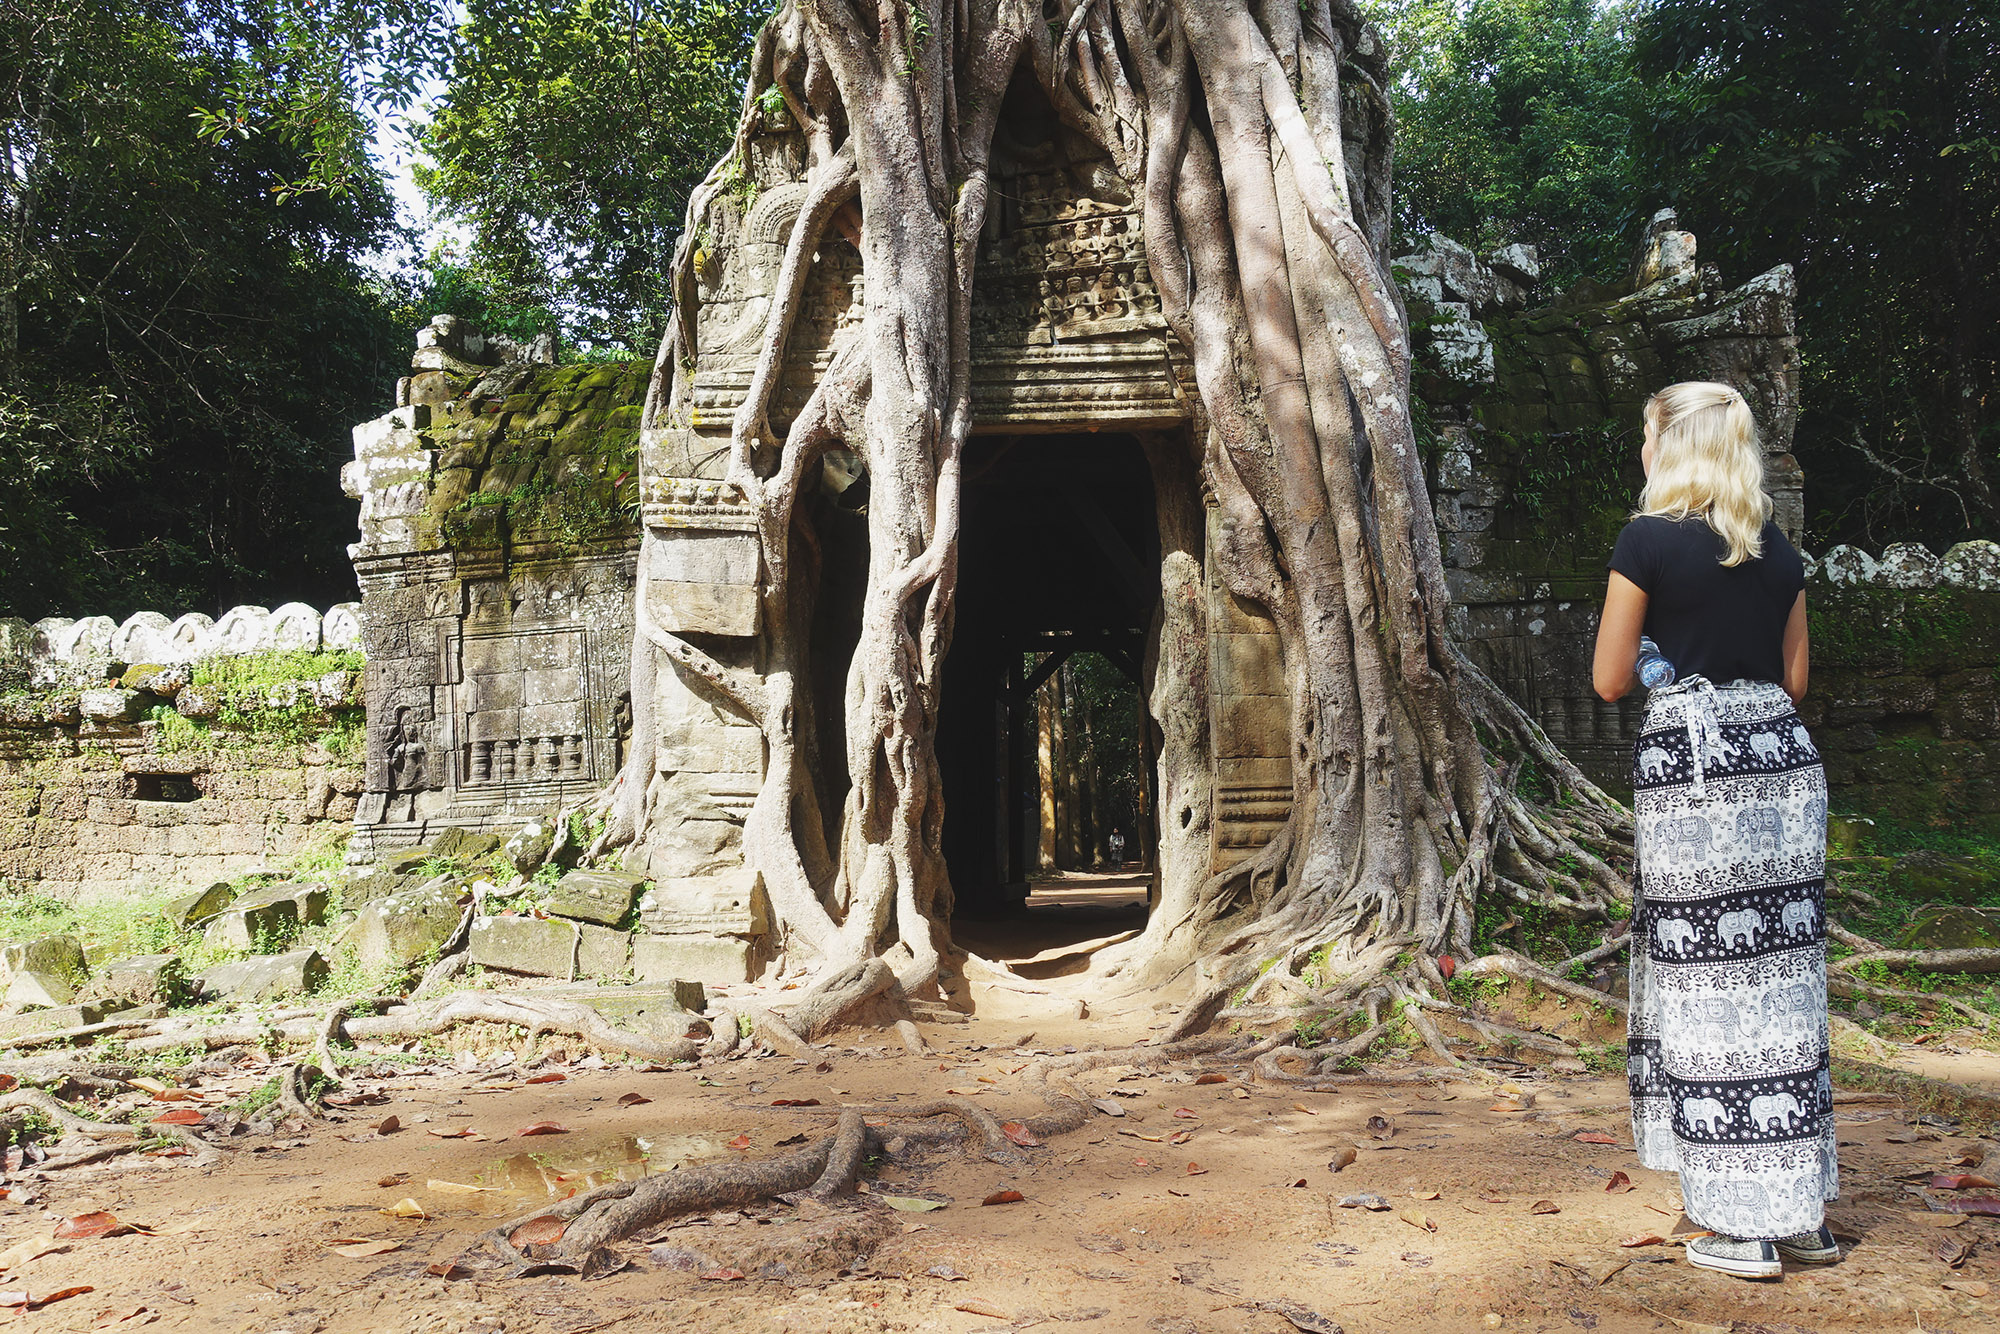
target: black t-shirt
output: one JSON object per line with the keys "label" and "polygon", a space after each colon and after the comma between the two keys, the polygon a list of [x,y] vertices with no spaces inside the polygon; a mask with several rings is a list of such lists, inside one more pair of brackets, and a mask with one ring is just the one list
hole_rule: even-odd
{"label": "black t-shirt", "polygon": [[1679,521],[1644,515],[1631,521],[1619,535],[1609,566],[1649,594],[1644,629],[1673,664],[1678,680],[1699,674],[1719,684],[1739,679],[1783,684],[1782,640],[1789,613],[1805,583],[1803,560],[1773,521],[1762,529],[1762,556],[1730,568],[1720,563],[1727,549],[1723,539],[1698,516]]}

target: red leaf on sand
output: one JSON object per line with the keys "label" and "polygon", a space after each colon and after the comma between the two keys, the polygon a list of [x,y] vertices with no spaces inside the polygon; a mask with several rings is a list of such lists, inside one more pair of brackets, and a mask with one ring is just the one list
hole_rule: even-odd
{"label": "red leaf on sand", "polygon": [[1626,1173],[1621,1170],[1614,1172],[1606,1184],[1605,1190],[1610,1193],[1623,1193],[1631,1191],[1635,1188]]}
{"label": "red leaf on sand", "polygon": [[521,1137],[538,1135],[561,1134],[570,1133],[567,1128],[553,1121],[541,1121],[532,1124],[518,1131],[517,1135]]}
{"label": "red leaf on sand", "polygon": [[1531,1207],[1531,1214],[1546,1215],[1560,1213],[1560,1208],[1551,1200],[1541,1200],[1534,1203]]}
{"label": "red leaf on sand", "polygon": [[786,1098],[774,1100],[770,1105],[774,1107],[812,1107],[821,1105],[820,1100],[815,1098],[799,1099]]}
{"label": "red leaf on sand", "polygon": [[1941,1174],[1930,1177],[1929,1187],[1933,1189],[1951,1189],[1990,1188],[2000,1184],[1982,1176],[1967,1174]]}
{"label": "red leaf on sand", "polygon": [[1450,981],[1455,974],[1457,966],[1454,959],[1450,956],[1437,956],[1436,963],[1440,974],[1446,981]]}
{"label": "red leaf on sand", "polygon": [[152,1124],[185,1125],[200,1125],[204,1119],[202,1112],[189,1109],[180,1109],[165,1112],[152,1119]]}
{"label": "red leaf on sand", "polygon": [[1980,1216],[2000,1217],[2000,1199],[1989,1196],[1936,1201],[1933,1207],[1938,1211]]}
{"label": "red leaf on sand", "polygon": [[566,1230],[567,1221],[552,1215],[543,1215],[527,1220],[512,1230],[507,1240],[518,1249],[534,1245],[549,1245],[559,1240]]}
{"label": "red leaf on sand", "polygon": [[1623,1248],[1634,1248],[1660,1244],[1664,1243],[1664,1238],[1657,1234],[1646,1233],[1632,1236],[1621,1240],[1618,1244]]}
{"label": "red leaf on sand", "polygon": [[1572,1136],[1574,1141],[1582,1143],[1617,1146],[1618,1142],[1616,1138],[1603,1132],[1593,1131],[1580,1131]]}
{"label": "red leaf on sand", "polygon": [[397,1133],[403,1128],[398,1117],[392,1115],[386,1118],[374,1127],[377,1134],[385,1136]]}
{"label": "red leaf on sand", "polygon": [[18,1086],[19,1080],[11,1074],[0,1074],[0,1092],[7,1092],[15,1090]]}
{"label": "red leaf on sand", "polygon": [[1040,1147],[1042,1143],[1026,1126],[1018,1122],[1010,1121],[1002,1124],[1001,1129],[1006,1138],[1018,1146],[1027,1148]]}
{"label": "red leaf on sand", "polygon": [[133,1228],[123,1223],[109,1212],[92,1212],[65,1219],[54,1228],[53,1236],[59,1239],[89,1239],[121,1235],[132,1232]]}
{"label": "red leaf on sand", "polygon": [[1206,1174],[1208,1169],[1200,1167],[1196,1162],[1190,1161],[1187,1165],[1185,1175],[1192,1176]]}
{"label": "red leaf on sand", "polygon": [[1022,1193],[1017,1190],[1007,1189],[993,1193],[982,1200],[982,1205],[998,1205],[1021,1202],[1025,1199]]}
{"label": "red leaf on sand", "polygon": [[744,1280],[746,1276],[743,1271],[732,1268],[720,1268],[700,1273],[696,1276],[701,1280],[714,1281],[733,1281]]}
{"label": "red leaf on sand", "polygon": [[0,1292],[0,1307],[16,1307],[31,1310],[40,1308],[54,1302],[93,1291],[93,1287],[85,1285],[61,1289],[38,1298],[25,1291],[12,1291]]}
{"label": "red leaf on sand", "polygon": [[650,1103],[651,1099],[636,1092],[629,1092],[619,1097],[618,1104],[622,1106],[634,1106]]}
{"label": "red leaf on sand", "polygon": [[425,1273],[449,1280],[463,1279],[470,1276],[472,1271],[466,1267],[455,1262],[448,1261],[431,1264],[427,1267]]}
{"label": "red leaf on sand", "polygon": [[523,1082],[527,1085],[535,1085],[566,1081],[568,1077],[565,1073],[552,1072],[531,1077]]}
{"label": "red leaf on sand", "polygon": [[427,1133],[436,1137],[449,1139],[464,1138],[483,1138],[471,1126],[466,1126],[454,1129],[438,1128],[428,1128]]}
{"label": "red leaf on sand", "polygon": [[751,1140],[746,1131],[725,1144],[726,1148],[739,1151],[748,1149],[751,1145]]}
{"label": "red leaf on sand", "polygon": [[1172,1114],[1175,1118],[1184,1119],[1199,1119],[1199,1114],[1188,1108],[1175,1108]]}
{"label": "red leaf on sand", "polygon": [[1229,1082],[1229,1076],[1218,1073],[1208,1073],[1198,1076],[1195,1081],[1195,1085],[1206,1085],[1221,1084]]}

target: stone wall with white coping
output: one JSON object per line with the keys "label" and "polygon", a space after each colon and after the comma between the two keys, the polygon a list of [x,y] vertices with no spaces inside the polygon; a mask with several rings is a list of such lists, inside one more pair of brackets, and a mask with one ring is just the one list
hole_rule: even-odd
{"label": "stone wall with white coping", "polygon": [[191,663],[212,656],[246,656],[265,652],[359,650],[362,642],[359,603],[338,603],[323,612],[296,601],[273,609],[238,605],[216,619],[197,612],[171,618],[155,610],[133,613],[121,623],[101,615],[78,618],[47,617],[31,624],[17,618],[0,618],[0,680],[24,673],[31,689],[53,689],[106,680],[109,666],[167,665]]}
{"label": "stone wall with white coping", "polygon": [[352,823],[364,780],[358,749],[363,707],[362,672],[320,660],[298,680],[285,673],[252,672],[253,686],[201,685],[201,662],[359,649],[360,625],[355,603],[320,611],[296,602],[275,608],[240,606],[218,617],[140,612],[119,623],[105,617],[0,620],[0,886],[69,898],[113,896],[140,888],[200,885],[282,860]]}
{"label": "stone wall with white coping", "polygon": [[1846,545],[1809,560],[1812,667],[1810,690],[1800,708],[1825,761],[1835,812],[1886,816],[1914,824],[2000,832],[2000,544],[1984,540],[1961,543],[1940,555],[1918,544],[1892,544],[1877,554]]}

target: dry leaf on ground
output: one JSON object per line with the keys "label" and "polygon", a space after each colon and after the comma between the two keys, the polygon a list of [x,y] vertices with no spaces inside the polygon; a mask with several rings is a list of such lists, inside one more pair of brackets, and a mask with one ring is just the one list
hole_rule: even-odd
{"label": "dry leaf on ground", "polygon": [[1198,1086],[1206,1085],[1225,1084],[1229,1082],[1229,1076],[1213,1072],[1200,1075],[1193,1082]]}
{"label": "dry leaf on ground", "polygon": [[1605,1191],[1611,1193],[1626,1193],[1636,1188],[1623,1170],[1613,1172],[1612,1176],[1606,1181]]}
{"label": "dry leaf on ground", "polygon": [[1634,1248],[1662,1244],[1665,1239],[1658,1234],[1644,1233],[1625,1238],[1618,1243],[1621,1248]]}
{"label": "dry leaf on ground", "polygon": [[1531,1206],[1530,1214],[1541,1215],[1558,1214],[1561,1208],[1552,1201],[1546,1199],[1537,1201]]}
{"label": "dry leaf on ground", "polygon": [[1413,1208],[1407,1208],[1398,1211],[1398,1216],[1403,1221],[1426,1232],[1436,1232],[1437,1224],[1423,1211]]}
{"label": "dry leaf on ground", "polygon": [[959,1303],[955,1308],[958,1311],[1004,1320],[1009,1318],[1005,1311],[988,1303],[974,1299]]}
{"label": "dry leaf on ground", "polygon": [[393,1205],[378,1211],[389,1216],[407,1220],[421,1220],[429,1217],[428,1213],[412,1198],[406,1198]]}
{"label": "dry leaf on ground", "polygon": [[65,1219],[56,1225],[52,1234],[55,1239],[91,1239],[123,1235],[133,1232],[133,1228],[107,1212],[92,1212]]}
{"label": "dry leaf on ground", "polygon": [[945,1202],[917,1197],[899,1196],[878,1192],[874,1196],[893,1209],[911,1212],[921,1212],[946,1208]]}
{"label": "dry leaf on ground", "polygon": [[525,1085],[537,1085],[565,1081],[568,1077],[565,1073],[552,1072],[535,1076],[523,1081]]}
{"label": "dry leaf on ground", "polygon": [[617,1099],[618,1104],[622,1106],[634,1106],[650,1103],[651,1099],[637,1092],[628,1092]]}
{"label": "dry leaf on ground", "polygon": [[1330,1171],[1337,1173],[1354,1163],[1358,1157],[1358,1149],[1350,1144],[1337,1150],[1328,1165]]}
{"label": "dry leaf on ground", "polygon": [[1006,1138],[1018,1146],[1028,1148],[1041,1147],[1042,1141],[1020,1122],[1010,1121],[1002,1124],[1001,1129]]}
{"label": "dry leaf on ground", "polygon": [[1598,1131],[1579,1131],[1571,1137],[1575,1142],[1593,1144],[1616,1146],[1619,1141],[1612,1135]]}
{"label": "dry leaf on ground", "polygon": [[508,1237],[509,1243],[519,1249],[537,1245],[550,1245],[559,1240],[566,1230],[567,1220],[545,1214],[525,1221],[511,1231]]}
{"label": "dry leaf on ground", "polygon": [[402,1242],[385,1239],[339,1239],[326,1243],[328,1249],[339,1255],[350,1258],[362,1258],[394,1251],[401,1248]]}
{"label": "dry leaf on ground", "polygon": [[502,1188],[460,1183],[441,1179],[428,1179],[425,1188],[435,1193],[458,1194],[471,1194],[497,1192]]}
{"label": "dry leaf on ground", "polygon": [[982,1200],[982,1205],[999,1205],[1021,1202],[1025,1199],[1020,1191],[1012,1189],[1004,1189],[993,1193]]}
{"label": "dry leaf on ground", "polygon": [[202,1124],[204,1117],[202,1113],[191,1109],[169,1110],[151,1119],[153,1124],[182,1125],[189,1126]]}
{"label": "dry leaf on ground", "polygon": [[517,1132],[517,1137],[570,1133],[567,1128],[553,1121],[540,1121],[523,1128]]}
{"label": "dry leaf on ground", "polygon": [[1976,1280],[1950,1279],[1942,1282],[1941,1286],[1949,1290],[1960,1292],[1970,1296],[1983,1297],[1989,1295],[1991,1288],[1987,1282]]}

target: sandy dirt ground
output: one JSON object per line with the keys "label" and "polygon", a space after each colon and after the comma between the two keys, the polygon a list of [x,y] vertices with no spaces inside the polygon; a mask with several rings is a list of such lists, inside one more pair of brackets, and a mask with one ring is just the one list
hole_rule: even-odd
{"label": "sandy dirt ground", "polygon": [[[508,1280],[460,1261],[496,1223],[607,1181],[777,1150],[794,1136],[822,1134],[840,1103],[905,1104],[957,1091],[1006,1116],[1042,1111],[1023,1074],[1036,1055],[1149,1037],[1165,1012],[1137,1002],[1069,1018],[1066,998],[988,987],[982,1015],[964,1026],[927,1025],[928,1060],[873,1032],[837,1036],[818,1063],[767,1053],[686,1070],[644,1069],[582,1053],[476,1045],[419,1065],[410,1054],[351,1073],[337,1122],[230,1130],[228,1107],[269,1078],[263,1058],[196,1084],[173,1108],[204,1110],[222,1165],[135,1156],[45,1174],[18,1166],[0,1209],[6,1303],[90,1287],[40,1307],[0,1306],[0,1325],[62,1331],[140,1327],[263,1334],[572,1334],[651,1331],[1158,1331],[1576,1331],[2000,1331],[2000,1220],[1934,1212],[1925,1202],[1981,1193],[1928,1189],[1928,1177],[1982,1151],[1969,1127],[1923,1120],[1882,1094],[1842,1094],[1838,1104],[1844,1195],[1829,1216],[1849,1255],[1836,1267],[1789,1267],[1782,1281],[1753,1284],[1690,1269],[1671,1240],[1626,1247],[1620,1241],[1684,1230],[1674,1179],[1636,1165],[1620,1081],[1501,1068],[1522,1098],[1496,1097],[1496,1082],[1440,1077],[1309,1094],[1258,1083],[1245,1068],[1216,1084],[1114,1066],[1085,1076],[1087,1091],[1118,1109],[1005,1165],[957,1151],[893,1154],[870,1164],[868,1191],[825,1208],[809,1200],[686,1219],[626,1247],[629,1268],[598,1280],[558,1274]],[[1076,953],[1042,932],[971,928],[976,945],[1064,981]],[[61,1220],[102,1211],[144,1232],[51,1239]],[[1102,898],[1075,905],[1071,942],[1122,921]]]}

